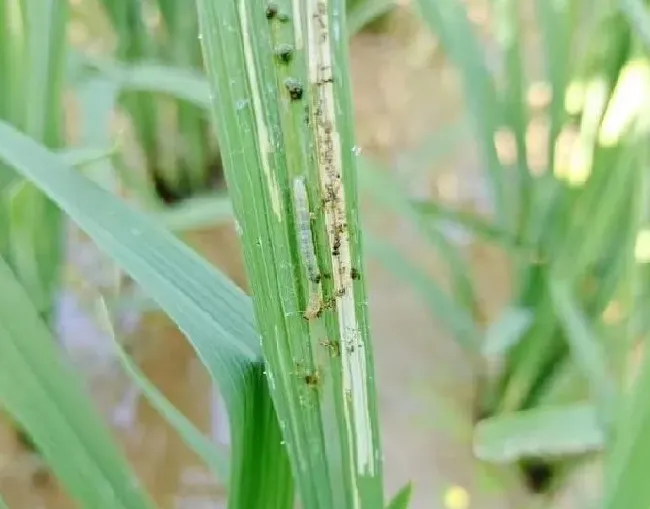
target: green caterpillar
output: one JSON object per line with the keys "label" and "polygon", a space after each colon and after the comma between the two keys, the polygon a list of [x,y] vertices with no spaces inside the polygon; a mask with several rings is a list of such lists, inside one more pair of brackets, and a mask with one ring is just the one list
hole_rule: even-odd
{"label": "green caterpillar", "polygon": [[309,207],[309,201],[304,177],[301,176],[294,179],[293,184],[293,192],[295,216],[295,221],[299,248],[302,262],[306,271],[309,283],[309,295],[308,304],[303,316],[307,319],[311,319],[319,316],[322,306],[321,276],[315,251],[311,227],[311,215]]}

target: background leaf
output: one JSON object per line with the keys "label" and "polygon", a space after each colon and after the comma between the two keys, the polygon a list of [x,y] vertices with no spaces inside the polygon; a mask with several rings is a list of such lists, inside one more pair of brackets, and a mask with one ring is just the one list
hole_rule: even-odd
{"label": "background leaf", "polygon": [[592,331],[592,327],[584,313],[580,310],[570,294],[567,286],[554,280],[551,284],[551,292],[556,312],[566,332],[566,337],[571,347],[573,358],[589,382],[595,399],[598,403],[600,417],[604,425],[608,426],[610,421],[613,417],[617,395],[613,378],[608,368],[602,346]]}
{"label": "background leaf", "polygon": [[[57,157],[7,124],[0,122],[0,157],[33,182],[54,201],[158,303],[186,335],[213,379],[218,383],[229,413],[233,455],[229,507],[253,507],[265,500],[261,493],[267,493],[267,485],[275,485],[272,497],[267,498],[265,507],[289,507],[293,498],[292,480],[275,412],[270,400],[257,333],[254,326],[250,299],[231,282],[211,268],[208,263],[150,218],[136,212],[113,196],[70,168],[64,166]],[[253,478],[243,474],[264,460],[274,462],[277,467]]]}
{"label": "background leaf", "polygon": [[0,284],[4,290],[0,294],[0,403],[29,435],[56,475],[65,486],[70,495],[85,507],[113,507],[127,509],[142,509],[153,508],[152,502],[139,491],[136,479],[125,460],[118,454],[109,432],[90,406],[88,395],[81,390],[77,379],[60,360],[55,341],[6,262],[0,258]]}
{"label": "background leaf", "polygon": [[595,408],[589,404],[577,404],[569,406],[552,408],[544,407],[496,416],[479,422],[476,428],[474,438],[474,452],[480,459],[498,463],[508,463],[527,457],[543,457],[582,453],[601,450],[605,442],[605,436],[597,421]]}
{"label": "background leaf", "polygon": [[216,445],[202,434],[184,415],[173,406],[170,402],[151,382],[142,372],[125,351],[117,340],[108,308],[103,298],[99,298],[97,304],[99,318],[112,337],[117,357],[125,372],[144,394],[151,405],[174,427],[188,447],[192,449],[226,485],[229,477],[229,466],[228,456],[226,452],[218,449]]}
{"label": "background leaf", "polygon": [[508,307],[502,313],[499,318],[490,324],[486,332],[482,350],[484,355],[488,356],[501,355],[520,341],[532,323],[534,316],[530,310],[524,308],[514,307]]}
{"label": "background leaf", "polygon": [[386,509],[407,509],[411,498],[412,490],[412,483],[408,482],[405,486],[401,488],[398,492],[392,499],[388,505]]}

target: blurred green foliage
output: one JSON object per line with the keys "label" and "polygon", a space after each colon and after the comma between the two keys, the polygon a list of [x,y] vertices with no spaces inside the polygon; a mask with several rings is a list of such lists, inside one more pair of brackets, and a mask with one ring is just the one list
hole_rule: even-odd
{"label": "blurred green foliage", "polygon": [[[462,81],[468,121],[426,141],[433,149],[405,155],[411,170],[433,167],[445,151],[471,142],[480,151],[483,180],[491,195],[494,214],[480,217],[438,200],[412,199],[399,179],[368,158],[361,158],[360,186],[375,202],[411,222],[447,267],[451,283],[449,292],[395,247],[368,233],[366,250],[416,290],[466,353],[480,380],[476,414],[475,452],[487,461],[520,463],[531,479],[541,472],[554,479],[543,484],[547,492],[557,490],[572,471],[601,450],[607,471],[603,494],[605,509],[645,509],[650,501],[650,488],[637,473],[647,467],[642,445],[650,440],[646,395],[650,365],[644,360],[637,377],[632,376],[631,352],[645,348],[648,327],[649,239],[648,121],[650,110],[650,28],[647,2],[635,0],[492,1],[490,7],[493,43],[498,49],[498,66],[489,66],[484,45],[461,0],[418,0],[415,6],[425,25],[433,32]],[[0,335],[7,352],[0,388],[3,406],[31,434],[69,490],[91,508],[107,502],[81,487],[79,475],[62,460],[53,444],[58,429],[70,439],[69,448],[101,463],[109,439],[82,402],[74,415],[63,418],[76,395],[71,379],[54,360],[55,353],[22,353],[19,338],[27,334],[42,345],[52,337],[39,321],[50,322],[63,261],[61,205],[75,222],[84,219],[95,204],[112,208],[126,187],[153,216],[139,232],[146,237],[156,222],[176,231],[224,223],[233,213],[222,187],[220,154],[207,113],[211,100],[204,74],[196,8],[178,0],[107,0],[68,2],[61,0],[6,0],[0,8],[0,118],[52,151],[66,146],[64,92],[72,92],[78,104],[76,148],[96,154],[79,164],[87,176],[112,193],[74,208],[74,200],[61,189],[42,194],[49,181],[29,168],[54,162],[47,151],[32,159],[21,159],[11,152],[19,142],[13,131],[3,131],[0,172],[0,254],[6,284],[22,296],[1,310],[9,321],[23,315],[38,324],[36,332],[5,326]],[[139,255],[148,245],[118,234],[118,224],[100,215],[89,228],[112,256],[122,261],[136,281],[150,278],[151,297],[186,326],[204,316],[199,303],[186,316],[174,306],[197,289],[194,280],[164,275],[171,267]],[[475,241],[497,246],[509,262],[513,281],[510,303],[487,323],[478,302],[476,285],[463,249],[445,234],[442,225],[449,222],[471,233]],[[534,109],[526,98],[540,77],[528,75],[524,9],[534,8],[534,27],[541,41],[542,81],[549,94],[548,104]],[[389,0],[351,0],[348,5],[348,29],[352,35],[365,27],[383,28],[381,21],[397,4]],[[250,345],[251,351],[231,354],[245,368],[231,388],[239,405],[256,397],[260,351]],[[544,123],[545,162],[537,168],[531,161],[530,125],[537,120]],[[109,458],[115,468],[112,488],[127,490],[120,507],[145,507],[148,501],[124,486],[119,459]],[[41,429],[29,405],[48,400],[47,412],[60,428]],[[88,28],[89,38],[71,48],[64,43],[72,21]],[[160,248],[177,254],[179,264],[202,264],[186,253],[167,247],[177,241],[162,234]],[[515,156],[507,161],[499,154],[498,140],[504,134],[513,141]],[[239,309],[252,346],[255,342],[248,300]],[[205,361],[222,385],[230,372],[217,369],[219,359]],[[222,323],[214,309],[201,335]],[[50,378],[59,380],[58,393],[44,396]],[[411,492],[406,487],[392,502],[401,508]],[[26,393],[12,393],[20,376]],[[98,443],[78,441],[92,431]],[[272,422],[273,411],[265,406],[262,416]],[[100,51],[88,49],[95,38],[100,40]],[[56,164],[73,165],[60,153]],[[104,482],[100,472],[88,488]],[[154,269],[143,277],[145,259]],[[254,447],[239,457],[246,464]],[[69,182],[79,193],[85,184]],[[194,276],[206,278],[203,265]]]}

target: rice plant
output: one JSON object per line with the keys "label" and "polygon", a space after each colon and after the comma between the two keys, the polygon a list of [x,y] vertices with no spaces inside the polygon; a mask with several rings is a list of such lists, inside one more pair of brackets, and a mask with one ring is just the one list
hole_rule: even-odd
{"label": "rice plant", "polygon": [[[63,64],[66,57],[65,38],[67,2],[49,2],[42,12],[37,2],[12,0],[3,3],[0,13],[0,30],[3,36],[1,65],[2,91],[0,102],[0,118],[15,125],[49,148],[60,149],[63,142],[63,129],[62,93],[64,86]],[[62,233],[61,216],[54,204],[48,200],[32,185],[17,179],[11,169],[2,164],[0,168],[0,197],[2,204],[0,235],[0,251],[17,275],[43,318],[49,322],[54,308],[54,293],[58,285]]]}
{"label": "rice plant", "polygon": [[[407,508],[412,487],[408,484],[386,503],[370,324],[368,320],[366,254],[379,260],[417,290],[459,343],[479,378],[474,439],[475,455],[488,462],[520,464],[532,490],[551,496],[585,460],[601,454],[606,479],[596,498],[607,509],[647,507],[650,492],[639,473],[645,465],[647,357],[634,375],[629,352],[644,346],[648,322],[642,310],[646,302],[649,43],[647,5],[639,0],[535,2],[535,21],[542,40],[543,79],[551,98],[541,111],[527,106],[526,94],[535,79],[528,75],[524,53],[523,1],[501,0],[491,4],[494,43],[499,47],[500,65],[491,69],[463,3],[455,0],[418,0],[416,9],[458,71],[494,212],[483,218],[441,202],[410,198],[396,179],[374,170],[355,145],[347,43],[349,33],[394,6],[392,2],[345,3],[341,0],[198,2],[100,2],[117,40],[113,60],[65,50],[68,3],[9,0],[0,8],[2,98],[0,102],[0,187],[4,212],[0,217],[0,404],[31,441],[79,507],[153,507],[61,353],[49,325],[62,265],[62,215],[82,229],[181,328],[226,401],[231,431],[229,452],[216,447],[164,398],[116,343],[118,360],[152,403],[226,486],[230,508],[294,507],[296,497],[304,508]],[[117,108],[127,113],[143,157],[147,191],[173,202],[205,187],[216,159],[222,167],[229,196],[192,201],[192,208],[138,211],[97,178],[73,167],[90,162],[135,182],[128,153],[113,150],[107,117]],[[397,249],[366,233],[359,218],[359,188],[413,224],[449,268],[451,292],[402,257]],[[510,304],[486,323],[463,251],[438,227],[441,220],[456,222],[483,242],[496,244],[508,259],[513,277]],[[237,222],[252,297],[246,295],[170,232],[232,218]],[[62,93],[72,89],[82,106],[85,144],[102,146],[81,155],[63,149]],[[530,122],[543,118],[546,124],[544,163],[536,167],[530,157]],[[113,306],[100,299],[99,313],[111,331]],[[498,140],[511,138],[515,156],[504,157]]]}
{"label": "rice plant", "polygon": [[[528,159],[528,121],[534,113],[527,107],[524,92],[532,80],[523,71],[521,12],[525,5],[515,2],[495,2],[492,10],[495,36],[502,59],[497,73],[487,69],[485,57],[460,2],[418,2],[423,17],[433,29],[461,74],[496,213],[488,228],[478,228],[457,217],[480,238],[500,243],[510,259],[515,277],[511,303],[499,319],[485,329],[484,351],[490,361],[502,359],[496,375],[489,378],[479,394],[479,418],[490,417],[478,425],[475,450],[486,458],[502,461],[522,460],[532,489],[552,492],[573,461],[559,459],[609,446],[618,452],[623,434],[616,409],[625,404],[623,388],[629,375],[628,349],[644,334],[638,318],[644,302],[643,265],[634,251],[644,232],[647,130],[644,123],[646,79],[647,53],[633,27],[640,19],[614,2],[536,2],[535,13],[543,44],[546,80],[552,92],[549,106],[541,113],[548,121],[546,164],[533,175]],[[497,156],[497,134],[506,131],[514,141],[515,156],[510,163]],[[571,432],[575,414],[589,400],[588,420]],[[619,491],[605,494],[606,507],[619,507]],[[619,468],[633,459],[616,454]],[[486,238],[486,232],[501,229],[500,238]],[[631,2],[641,13],[645,7],[639,2]],[[643,503],[631,495],[625,503]]]}

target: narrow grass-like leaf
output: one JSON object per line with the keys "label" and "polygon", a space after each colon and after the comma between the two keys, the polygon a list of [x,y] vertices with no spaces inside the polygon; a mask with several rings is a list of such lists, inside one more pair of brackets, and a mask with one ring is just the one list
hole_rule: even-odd
{"label": "narrow grass-like leaf", "polygon": [[[291,506],[293,494],[286,455],[282,444],[276,415],[269,399],[257,332],[254,327],[251,300],[233,284],[213,269],[202,259],[153,220],[134,211],[78,173],[62,164],[60,159],[7,124],[0,123],[0,157],[33,182],[52,199],[157,302],[187,336],[214,380],[218,382],[229,412],[232,450],[229,508],[256,507],[262,493],[267,494],[268,486],[275,486],[265,507],[283,508]],[[274,462],[275,468],[251,477],[248,469],[267,461]]]}
{"label": "narrow grass-like leaf", "polygon": [[647,251],[643,241],[648,220],[648,150],[647,146],[648,126],[646,120],[648,113],[647,102],[634,113],[644,120],[637,121],[639,148],[635,163],[641,170],[641,174],[635,183],[637,188],[632,196],[633,210],[630,222],[633,228],[635,244],[628,260],[628,268],[626,272],[631,280],[628,288],[623,287],[625,293],[629,292],[631,309],[625,326],[626,346],[631,347],[634,341],[639,341],[642,359],[638,371],[633,375],[631,387],[618,406],[612,442],[607,454],[605,468],[605,492],[603,504],[604,509],[617,509],[621,507],[632,509],[640,509],[650,504],[650,486],[639,473],[650,466],[648,455],[644,453],[650,445],[650,404],[647,396],[650,385],[650,355],[648,355],[648,329],[641,329],[638,337],[632,327],[640,320],[638,315],[647,314],[647,299],[640,294],[641,287],[647,282]]}
{"label": "narrow grass-like leaf", "polygon": [[[175,143],[177,149],[175,165],[179,168],[175,171],[187,183],[183,186],[192,191],[203,191],[209,178],[210,167],[215,155],[208,138],[210,130],[207,116],[203,110],[182,100],[176,100],[175,104],[176,114],[176,131],[178,139]],[[198,37],[198,22],[196,9],[187,7],[185,3],[168,0],[157,0],[157,5],[162,17],[168,38],[162,43],[166,55],[176,65],[190,69],[203,70],[201,49]]]}
{"label": "narrow grass-like leaf", "polygon": [[[143,6],[138,2],[130,0],[101,0],[101,4],[105,11],[117,36],[117,46],[115,51],[118,61],[125,62],[140,61],[153,58],[155,50],[148,32]],[[160,142],[157,131],[159,114],[155,97],[147,93],[133,91],[122,95],[122,104],[128,112],[138,141],[147,159],[147,173],[150,177],[158,171],[157,163],[160,147]]]}
{"label": "narrow grass-like leaf", "polygon": [[[196,272],[216,285],[212,288],[204,284],[196,285],[195,290],[207,291],[217,301],[217,305],[235,314],[221,324],[215,323],[212,329],[217,337],[222,335],[226,353],[252,361],[259,355],[249,299],[231,283],[217,274],[202,260],[155,223],[130,208],[83,177],[62,164],[58,158],[7,124],[0,122],[1,157],[27,178],[35,182],[49,195],[84,229],[96,240],[101,247],[110,251],[123,263],[152,264],[157,267],[164,263],[171,265],[181,259],[189,256],[188,261],[178,264],[192,263]],[[142,285],[145,289],[153,287],[156,298],[167,302],[173,300],[158,289],[158,285],[173,294],[187,289],[176,288],[170,279],[149,268],[145,277],[151,280]],[[189,292],[182,297],[186,304],[198,305],[197,296]],[[189,277],[182,277],[176,284],[180,285],[180,281],[189,288],[195,287],[195,282]],[[214,321],[205,306],[200,304],[199,309],[206,310],[202,321]],[[171,306],[181,316],[185,310],[177,305]],[[87,210],[95,210],[94,214],[87,216]],[[168,259],[162,260],[160,256],[164,252]],[[146,250],[137,249],[140,246],[149,246]],[[175,276],[182,275],[176,270]]]}
{"label": "narrow grass-like leaf", "polygon": [[474,439],[474,452],[482,460],[498,463],[510,463],[522,458],[533,457],[559,456],[597,451],[603,448],[605,441],[605,436],[598,423],[596,410],[591,404],[575,404],[570,406],[558,407],[543,407],[501,415],[481,421],[476,427]]}
{"label": "narrow grass-like leaf", "polygon": [[[220,145],[223,151],[225,176],[236,217],[241,229],[243,253],[258,315],[265,357],[276,407],[285,425],[283,431],[302,504],[308,509],[333,506],[333,494],[328,482],[328,469],[319,412],[319,391],[307,391],[299,383],[317,368],[311,358],[309,335],[301,315],[304,309],[297,299],[301,288],[295,288],[296,274],[292,269],[290,249],[292,234],[291,209],[285,202],[290,195],[288,177],[284,175],[284,192],[276,188],[278,176],[271,176],[271,164],[277,164],[275,150],[282,149],[278,122],[276,78],[273,74],[273,45],[270,41],[263,4],[257,10],[244,3],[198,1],[198,7],[205,61],[215,90],[214,117]],[[260,61],[258,54],[262,49],[267,51],[266,61]],[[289,350],[293,341],[297,347],[294,353]],[[293,258],[300,267],[300,258],[294,253]],[[281,7],[275,4],[272,12]],[[264,85],[258,80],[266,78]]]}
{"label": "narrow grass-like leaf", "polygon": [[502,355],[520,341],[533,322],[534,314],[528,309],[516,307],[508,307],[502,313],[499,318],[489,325],[486,332],[482,350],[484,355],[489,356]]}
{"label": "narrow grass-like leaf", "polygon": [[[63,125],[62,107],[66,50],[65,38],[69,6],[67,0],[53,0],[44,4],[36,0],[23,0],[19,2],[3,2],[2,10],[8,15],[7,31],[1,34],[0,45],[7,46],[11,67],[2,70],[2,84],[11,83],[9,90],[13,94],[5,96],[8,103],[7,116],[0,119],[8,119],[47,147],[58,148],[62,143]],[[20,196],[13,195],[8,205],[12,219],[7,229],[8,237],[8,262],[29,293],[38,303],[38,307],[44,318],[50,321],[54,308],[54,297],[58,284],[62,252],[62,228],[61,215],[54,205],[28,185],[22,186]]]}
{"label": "narrow grass-like leaf", "polygon": [[[586,189],[578,196],[573,199],[571,206],[572,212],[566,234],[567,239],[562,246],[558,246],[556,269],[562,276],[574,282],[579,281],[598,260],[599,255],[610,245],[610,235],[617,222],[626,217],[626,210],[632,202],[632,193],[638,178],[639,167],[635,147],[629,144],[614,152],[611,159],[605,155],[601,156]],[[585,216],[590,218],[590,236],[583,236]],[[616,172],[611,171],[611,166],[615,164]],[[555,225],[559,231],[561,226]]]}
{"label": "narrow grass-like leaf", "polygon": [[[16,181],[6,199],[7,215],[10,220],[10,233],[9,248],[11,265],[34,304],[45,319],[50,315],[53,303],[53,295],[56,287],[54,277],[56,271],[53,264],[45,261],[45,253],[55,248],[49,243],[52,239],[42,234],[43,226],[43,215],[50,206],[38,189],[25,180]],[[52,257],[58,257],[58,252],[53,252]]]}
{"label": "narrow grass-like leaf", "polygon": [[642,42],[646,49],[646,50],[650,51],[650,15],[647,9],[647,3],[645,3],[640,0],[621,0],[619,7],[626,17],[634,29],[636,34]]}
{"label": "narrow grass-like leaf", "polygon": [[118,454],[109,432],[89,405],[89,399],[80,388],[78,380],[68,371],[59,358],[54,339],[6,262],[0,258],[0,285],[3,290],[0,294],[0,403],[29,435],[42,455],[71,496],[85,507],[113,507],[127,509],[147,509],[154,506],[138,489],[136,480],[127,463]]}
{"label": "narrow grass-like leaf", "polygon": [[84,173],[106,189],[114,193],[118,192],[118,176],[112,163],[119,155],[111,128],[111,121],[117,106],[118,96],[117,86],[113,81],[101,76],[94,76],[77,84],[75,91],[75,97],[79,106],[79,118],[76,123],[79,134],[79,141],[82,145],[104,147],[114,147],[111,157],[96,161],[84,168]]}
{"label": "narrow grass-like leaf", "polygon": [[78,148],[70,148],[57,151],[57,155],[61,158],[64,164],[68,166],[82,167],[89,164],[103,160],[110,157],[114,153],[113,149],[85,147]]}
{"label": "narrow grass-like leaf", "polygon": [[133,91],[154,92],[168,94],[176,98],[181,99],[207,110],[210,103],[209,85],[204,75],[194,70],[149,63],[138,62],[128,66],[123,66],[115,69],[116,77],[122,91]]}
{"label": "narrow grass-like leaf", "polygon": [[391,500],[386,509],[407,509],[411,498],[413,485],[409,481],[405,486],[401,488]]}
{"label": "narrow grass-like leaf", "polygon": [[338,0],[279,1],[268,5],[247,1],[241,3],[198,1],[205,61],[215,98],[212,108],[233,208],[240,227],[245,263],[251,284],[269,376],[274,380],[273,395],[278,413],[285,424],[284,433],[304,508],[375,508],[383,506],[382,468],[363,262],[357,200],[357,153],[354,140],[344,1]]}
{"label": "narrow grass-like leaf", "polygon": [[603,505],[604,509],[645,509],[650,501],[650,484],[642,474],[649,466],[648,451],[650,447],[650,399],[647,394],[650,387],[650,357],[646,346],[640,372],[634,383],[631,393],[622,403],[619,408],[614,437],[611,446],[607,452],[605,468],[605,491]]}
{"label": "narrow grass-like leaf", "polygon": [[[567,197],[560,183],[551,176],[556,164],[556,150],[558,138],[566,120],[565,99],[570,76],[570,68],[572,52],[571,41],[571,13],[570,4],[577,4],[566,0],[560,0],[549,2],[545,0],[535,0],[535,6],[538,23],[543,42],[543,56],[545,67],[546,80],[552,89],[551,103],[549,107],[549,130],[546,151],[546,159],[549,171],[547,175],[536,179],[528,200],[535,204],[528,208],[528,215],[526,219],[524,239],[537,244],[546,232],[556,233],[561,230],[556,223],[552,229],[550,225],[556,216],[560,222],[570,215],[562,210],[562,205],[566,203]],[[531,271],[525,267],[519,266],[519,291],[522,291],[531,275]]]}
{"label": "narrow grass-like leaf", "polygon": [[525,93],[526,79],[523,65],[522,50],[524,46],[524,41],[522,37],[522,28],[519,21],[521,8],[518,0],[499,0],[494,3],[496,27],[496,37],[504,54],[505,66],[505,84],[502,96],[502,101],[505,119],[515,138],[518,192],[516,199],[517,221],[516,230],[520,235],[525,232],[529,209],[532,205],[531,195],[532,187],[532,180],[527,159],[527,150],[526,137],[528,120],[527,105]]}
{"label": "narrow grass-like leaf", "polygon": [[515,216],[512,206],[512,200],[507,191],[504,174],[497,155],[494,140],[495,132],[502,120],[493,80],[487,68],[481,44],[473,31],[463,5],[458,0],[418,0],[419,9],[424,19],[440,40],[452,61],[457,65],[462,75],[463,85],[474,125],[480,152],[489,176],[492,195],[492,202],[495,208],[497,224],[510,231]]}
{"label": "narrow grass-like leaf", "polygon": [[525,244],[515,237],[515,235],[504,230],[494,225],[489,221],[475,214],[462,211],[456,210],[443,204],[432,201],[419,200],[417,201],[412,201],[412,206],[421,214],[429,220],[442,220],[450,222],[456,226],[465,230],[482,242],[488,242],[493,243],[504,249],[511,251],[525,252],[531,254],[534,252],[534,246]]}
{"label": "narrow grass-like leaf", "polygon": [[98,318],[112,338],[116,355],[125,372],[146,397],[148,401],[178,433],[188,447],[193,451],[218,475],[222,482],[226,485],[229,475],[228,457],[226,451],[221,451],[194,426],[155,386],[142,372],[121,346],[115,334],[109,310],[103,298],[99,298],[96,306]]}
{"label": "narrow grass-like leaf", "polygon": [[[620,272],[629,275],[630,280],[628,292],[631,310],[626,329],[627,336],[626,347],[630,348],[639,337],[643,337],[650,330],[649,315],[646,311],[648,307],[650,294],[650,266],[648,259],[640,248],[643,244],[643,240],[650,230],[650,176],[647,171],[641,171],[639,175],[639,179],[633,196],[632,217],[629,222],[630,228],[630,233],[624,241],[628,247],[624,261],[627,269]],[[646,143],[641,148],[640,161],[650,161],[650,152]]]}
{"label": "narrow grass-like leaf", "polygon": [[591,325],[572,297],[567,285],[558,281],[550,281],[551,293],[555,310],[565,331],[565,336],[570,345],[575,362],[579,366],[590,383],[595,398],[598,403],[599,411],[599,416],[604,426],[608,427],[614,414],[617,391],[600,344],[592,331]]}
{"label": "narrow grass-like leaf", "polygon": [[497,406],[500,411],[510,412],[518,410],[530,403],[531,397],[539,387],[539,379],[545,375],[556,352],[556,342],[565,346],[557,336],[558,325],[547,289],[546,280],[548,270],[545,265],[537,265],[532,267],[532,277],[527,292],[521,300],[517,301],[517,305],[534,311],[534,321],[523,339],[516,345],[511,348],[507,355],[507,365],[503,374],[505,386],[496,385],[499,393],[495,397],[499,402]]}
{"label": "narrow grass-like leaf", "polygon": [[154,213],[156,219],[161,222],[164,226],[172,231],[182,231],[216,226],[232,222],[233,218],[232,206],[230,201],[226,196],[218,195],[213,196],[202,196],[193,198],[186,200],[179,204],[171,207],[167,207],[159,211]]}
{"label": "narrow grass-like leaf", "polygon": [[570,49],[571,29],[570,2],[566,0],[559,0],[551,2],[544,0],[536,0],[535,5],[543,40],[544,56],[547,77],[552,89],[552,98],[550,108],[550,129],[547,148],[547,159],[549,168],[553,169],[555,162],[556,141],[566,118],[566,112],[564,108],[565,96],[570,74],[571,53]]}
{"label": "narrow grass-like leaf", "polygon": [[204,74],[192,68],[169,65],[148,61],[138,61],[118,63],[82,55],[77,55],[79,61],[85,66],[98,71],[102,73],[102,79],[109,79],[118,86],[120,92],[142,92],[167,94],[177,99],[186,101],[207,111],[210,104],[210,92],[208,82]]}
{"label": "narrow grass-like leaf", "polygon": [[2,497],[1,495],[0,498],[0,509],[9,509],[8,505],[6,503]]}

